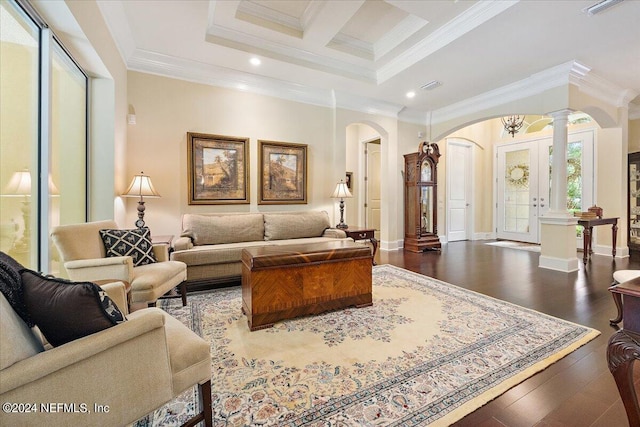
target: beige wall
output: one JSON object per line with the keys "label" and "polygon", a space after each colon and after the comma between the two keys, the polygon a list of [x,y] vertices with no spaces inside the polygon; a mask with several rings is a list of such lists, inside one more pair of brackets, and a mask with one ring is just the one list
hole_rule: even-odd
{"label": "beige wall", "polygon": [[[362,162],[358,147],[361,142],[377,138],[381,139],[383,155],[381,192],[383,200],[383,226],[381,247],[394,248],[403,238],[402,180],[400,173],[402,162],[398,147],[400,138],[407,147],[417,147],[416,132],[425,130],[424,126],[408,124],[391,117],[372,115],[349,110],[316,106],[255,94],[136,72],[128,72],[128,105],[136,112],[136,125],[128,125],[127,168],[128,179],[141,170],[150,175],[162,198],[147,200],[145,220],[155,234],[180,234],[180,216],[187,212],[220,212],[273,211],[319,209],[328,211],[333,224],[339,220],[338,201],[329,197],[346,170],[354,172],[356,186],[360,185]],[[188,205],[187,131],[250,138],[250,204],[238,205]],[[308,203],[304,205],[258,205],[258,139],[308,144]],[[357,198],[346,200],[346,222],[358,226],[362,217]],[[126,226],[132,226],[136,218],[136,200],[124,199],[127,209]]]}
{"label": "beige wall", "polygon": [[[183,81],[131,71],[128,78],[128,102],[136,114],[136,125],[128,125],[127,174],[129,178],[142,171],[151,177],[161,199],[147,199],[145,221],[155,234],[179,234],[181,230],[180,220],[182,213],[270,211],[320,209],[333,213],[333,201],[329,197],[335,186],[336,178],[333,171],[332,116],[331,109],[244,92]],[[249,186],[250,204],[222,205],[188,205],[187,132],[193,132],[249,138],[250,144],[249,168],[250,180]],[[308,144],[308,203],[304,205],[258,205],[258,140]],[[126,226],[132,226],[136,218],[136,199],[125,199],[127,209]]]}

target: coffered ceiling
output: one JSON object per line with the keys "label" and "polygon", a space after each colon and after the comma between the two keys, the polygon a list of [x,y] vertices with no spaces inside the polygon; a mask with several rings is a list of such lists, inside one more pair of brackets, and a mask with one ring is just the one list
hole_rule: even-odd
{"label": "coffered ceiling", "polygon": [[[599,92],[622,103],[635,98],[640,103],[640,43],[640,0],[626,0],[592,17],[583,10],[598,1],[566,0],[544,1],[396,0],[105,0],[98,3],[128,68],[136,70],[322,104],[352,105],[375,111],[408,114],[420,119],[429,112],[450,110],[471,100],[490,99],[510,88],[515,92],[529,89],[562,73],[590,79]],[[432,80],[442,84],[431,91],[420,88]],[[252,56],[261,59],[259,67],[249,63]],[[415,91],[414,98],[405,95]]]}

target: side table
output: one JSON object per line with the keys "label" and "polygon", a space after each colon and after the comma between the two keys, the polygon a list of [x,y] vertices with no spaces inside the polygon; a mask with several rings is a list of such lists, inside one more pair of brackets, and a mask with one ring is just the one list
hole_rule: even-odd
{"label": "side table", "polygon": [[578,224],[583,227],[584,231],[583,240],[583,263],[586,264],[590,256],[593,252],[592,247],[592,232],[594,226],[605,225],[612,225],[612,255],[614,258],[616,254],[617,226],[618,216],[613,218],[578,219]]}
{"label": "side table", "polygon": [[377,239],[375,237],[375,229],[371,228],[350,227],[346,229],[342,229],[347,235],[355,241],[363,241],[367,240],[370,241],[373,247],[373,255],[372,259],[373,265],[376,265],[375,260],[375,256],[377,251],[378,243]]}

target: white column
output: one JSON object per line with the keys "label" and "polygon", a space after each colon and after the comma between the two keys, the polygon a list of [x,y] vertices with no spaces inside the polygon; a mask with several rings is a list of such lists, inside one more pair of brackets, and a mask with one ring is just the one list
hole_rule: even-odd
{"label": "white column", "polygon": [[550,208],[547,216],[556,217],[571,216],[567,209],[567,167],[568,121],[569,110],[561,110],[550,114],[553,119],[553,144],[552,167],[552,178]]}
{"label": "white column", "polygon": [[561,110],[550,114],[553,119],[553,147],[552,176],[550,208],[545,215],[540,217],[541,241],[541,254],[539,260],[539,267],[565,272],[578,271],[579,261],[576,254],[576,243],[575,230],[578,222],[567,209],[567,172],[568,120],[569,110]]}

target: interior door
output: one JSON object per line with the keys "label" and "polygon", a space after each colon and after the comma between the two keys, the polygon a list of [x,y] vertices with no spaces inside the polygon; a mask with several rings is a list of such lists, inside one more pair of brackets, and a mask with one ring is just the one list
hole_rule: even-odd
{"label": "interior door", "polygon": [[497,223],[496,238],[534,243],[539,243],[538,230],[538,206],[540,202],[538,194],[538,148],[531,142],[520,143],[498,146],[497,151]]}
{"label": "interior door", "polygon": [[365,227],[375,229],[375,235],[379,240],[380,222],[380,209],[381,205],[380,200],[381,152],[380,140],[370,142],[366,142],[365,147],[366,158],[365,185],[366,196],[365,199]]}
{"label": "interior door", "polygon": [[472,220],[471,209],[471,187],[472,183],[471,176],[471,145],[465,142],[449,140],[447,146],[447,164],[446,168],[447,174],[447,214],[446,218],[447,224],[447,240],[450,242],[455,241],[468,240],[472,228],[470,222]]}

